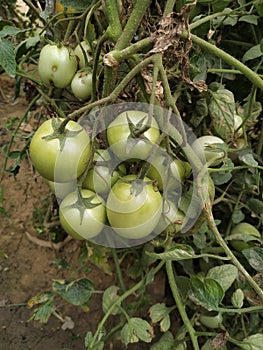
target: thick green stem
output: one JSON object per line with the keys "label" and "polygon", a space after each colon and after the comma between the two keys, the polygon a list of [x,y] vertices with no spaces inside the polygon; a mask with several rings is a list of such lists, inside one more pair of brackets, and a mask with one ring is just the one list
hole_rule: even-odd
{"label": "thick green stem", "polygon": [[104,5],[104,9],[109,25],[106,31],[108,38],[110,38],[113,42],[117,42],[122,32],[122,29],[119,17],[118,9],[116,0],[107,0],[105,4]]}
{"label": "thick green stem", "polygon": [[199,350],[199,347],[196,334],[194,329],[187,315],[185,308],[185,306],[182,301],[179,292],[174,276],[174,274],[172,266],[172,261],[167,261],[166,264],[166,269],[170,287],[179,313],[191,339],[193,347],[194,350]]}
{"label": "thick green stem", "polygon": [[263,81],[258,74],[249,68],[244,64],[229,54],[212,44],[187,31],[183,31],[180,35],[182,39],[189,39],[203,49],[208,52],[215,55],[223,60],[231,66],[243,73],[253,84],[262,90],[263,90]]}
{"label": "thick green stem", "polygon": [[133,10],[121,35],[119,38],[115,47],[116,50],[121,50],[125,48],[129,45],[133,38],[137,30],[137,29],[141,23],[143,17],[151,1],[152,0],[137,0]]}

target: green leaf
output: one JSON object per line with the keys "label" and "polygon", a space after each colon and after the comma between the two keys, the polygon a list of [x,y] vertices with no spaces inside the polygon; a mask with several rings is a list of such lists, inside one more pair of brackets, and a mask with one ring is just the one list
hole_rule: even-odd
{"label": "green leaf", "polygon": [[242,253],[248,261],[251,266],[257,271],[259,272],[263,272],[263,248],[257,247],[253,247],[251,248],[250,248],[242,250]]}
{"label": "green leaf", "polygon": [[240,17],[239,20],[240,21],[246,22],[251,24],[256,25],[258,24],[258,16],[254,15],[244,15]]}
{"label": "green leaf", "polygon": [[223,265],[214,267],[209,270],[206,277],[214,280],[218,282],[218,283],[222,288],[224,292],[229,289],[233,282],[234,282],[238,275],[238,270],[235,265],[229,264],[225,264]]}
{"label": "green leaf", "polygon": [[16,73],[16,65],[15,54],[13,45],[9,40],[5,39],[1,41],[0,42],[0,66],[2,66],[2,67],[10,77],[15,77]]}
{"label": "green leaf", "polygon": [[[54,295],[50,293],[45,293],[46,300],[43,304],[35,309],[32,316],[31,315],[30,320],[34,320],[38,321],[42,323],[47,323],[54,309]],[[43,294],[45,294],[44,293],[40,293]]]}
{"label": "green leaf", "polygon": [[258,166],[258,162],[255,160],[251,150],[249,149],[244,149],[239,152],[239,160],[243,162],[243,163],[252,167],[256,167]]}
{"label": "green leaf", "polygon": [[241,209],[235,208],[232,214],[231,218],[233,223],[237,224],[238,223],[242,222],[245,218],[245,216]]}
{"label": "green leaf", "polygon": [[19,33],[27,31],[27,28],[26,30],[22,30],[13,26],[7,25],[5,26],[4,26],[0,32],[0,38],[2,38],[8,36],[14,36],[18,34]]}
{"label": "green leaf", "polygon": [[221,87],[217,91],[213,92],[210,89],[210,101],[208,106],[209,110],[209,113],[211,117],[213,126],[216,132],[222,139],[227,141],[233,138],[234,132],[234,115],[236,107],[235,106],[235,101],[233,93],[230,91]]}
{"label": "green leaf", "polygon": [[175,244],[173,248],[171,250],[161,253],[155,253],[147,251],[145,252],[150,256],[158,259],[165,260],[172,260],[176,261],[188,259],[193,259],[191,258],[197,257],[192,247],[187,245],[181,244]]}
{"label": "green leaf", "polygon": [[[119,291],[119,287],[113,285],[108,288],[107,288],[103,294],[103,298],[102,303],[103,312],[106,313],[113,303],[114,303],[119,299],[119,295],[118,297],[117,293]],[[119,312],[120,314],[120,309],[116,306],[112,311],[111,314],[113,315],[117,315]]]}
{"label": "green leaf", "polygon": [[258,44],[252,47],[247,51],[246,52],[243,57],[243,61],[246,62],[246,61],[261,57],[263,54],[263,52],[261,50],[260,44]]}
{"label": "green leaf", "polygon": [[262,214],[263,212],[263,201],[260,200],[255,198],[249,198],[247,202],[248,207],[252,210],[251,211],[257,214]]}
{"label": "green leaf", "polygon": [[93,292],[94,288],[93,284],[89,279],[85,278],[80,278],[82,279],[75,280],[72,282],[68,282],[64,280],[54,280],[52,287],[55,292],[57,293],[64,299],[68,302],[74,305],[82,306],[87,305],[88,302]]}
{"label": "green leaf", "polygon": [[190,299],[198,305],[200,305],[206,309],[210,311],[219,309],[218,307],[224,296],[224,292],[223,289],[218,282],[213,279],[207,278],[203,280],[195,276],[191,276],[190,280],[191,282],[191,291],[189,295]]}
{"label": "green leaf", "polygon": [[141,340],[149,344],[152,340],[152,328],[150,324],[146,321],[140,318],[135,317],[129,319],[129,323],[128,321],[124,326],[121,331],[121,337],[124,342],[126,346],[130,343],[135,343]]}
{"label": "green leaf", "polygon": [[236,289],[234,293],[233,293],[231,297],[231,301],[232,305],[236,308],[242,308],[244,300],[244,291],[243,293],[242,289]]}
{"label": "green leaf", "polygon": [[214,0],[212,4],[213,10],[213,12],[220,12],[224,10],[231,2],[231,0]]}
{"label": "green leaf", "polygon": [[[213,180],[215,185],[221,185],[227,183],[232,177],[232,169],[234,169],[234,164],[230,159],[226,159],[228,160],[218,169],[222,170],[211,174],[211,176]],[[225,168],[229,169],[230,168],[231,170],[224,171]]]}
{"label": "green leaf", "polygon": [[168,307],[163,303],[158,303],[152,306],[151,307],[149,311],[152,323],[156,323],[160,322],[160,327],[162,332],[167,332],[170,327],[170,318],[169,313],[175,308],[173,307]]}
{"label": "green leaf", "polygon": [[151,346],[150,350],[180,350],[175,347],[175,341],[173,335],[170,331],[168,331],[162,335],[158,342]]}
{"label": "green leaf", "polygon": [[[104,335],[104,331],[101,336],[98,337],[99,339],[97,339],[92,347],[92,350],[103,350],[104,346],[104,342],[101,339]],[[85,337],[85,347],[88,349],[90,349],[90,345],[93,339],[93,336],[91,331],[88,331]]]}
{"label": "green leaf", "polygon": [[263,338],[263,334],[257,333],[258,334],[254,334],[246,338],[241,342],[239,344],[240,349],[247,350],[262,350]]}

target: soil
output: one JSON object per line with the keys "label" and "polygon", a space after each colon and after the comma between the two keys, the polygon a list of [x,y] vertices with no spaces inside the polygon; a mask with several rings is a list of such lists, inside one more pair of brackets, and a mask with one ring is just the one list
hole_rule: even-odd
{"label": "soil", "polygon": [[[43,205],[43,200],[50,196],[48,187],[38,175],[34,174],[30,163],[27,157],[22,160],[18,174],[14,176],[5,172],[0,185],[0,325],[0,350],[32,349],[37,350],[68,350],[85,350],[84,341],[87,331],[95,331],[98,323],[104,314],[101,308],[101,294],[97,293],[92,296],[88,312],[79,307],[71,305],[58,298],[58,304],[57,317],[52,314],[47,323],[29,320],[33,313],[33,309],[28,306],[28,301],[39,293],[51,290],[53,279],[67,279],[77,265],[77,259],[82,243],[74,240],[68,241],[56,250],[49,240],[47,246],[39,244],[34,238],[38,237],[36,223],[33,216],[33,212],[40,212]],[[17,123],[28,107],[28,103],[23,95],[13,101],[14,87],[15,81],[1,73],[0,78],[0,86],[2,91],[0,95],[0,146],[8,145]],[[106,274],[103,270],[95,265],[92,265],[87,277],[93,281],[96,290],[102,291],[112,284],[116,284],[115,275]],[[21,145],[25,145],[25,138],[32,130],[32,126],[25,124],[21,133],[21,140],[15,139],[12,149],[21,149]],[[65,258],[71,266],[71,270],[65,270],[53,262]],[[72,329],[63,330],[62,326],[67,316],[75,323]],[[141,343],[128,346],[128,349],[149,349],[150,345]],[[116,350],[125,348],[123,344],[114,342],[107,348]],[[151,288],[152,294],[159,297],[163,295],[162,287],[159,289]],[[85,277],[85,272],[79,271],[75,277]],[[3,167],[4,157],[1,151],[1,170]],[[28,238],[33,237],[33,242]],[[163,282],[158,285],[163,287]]]}

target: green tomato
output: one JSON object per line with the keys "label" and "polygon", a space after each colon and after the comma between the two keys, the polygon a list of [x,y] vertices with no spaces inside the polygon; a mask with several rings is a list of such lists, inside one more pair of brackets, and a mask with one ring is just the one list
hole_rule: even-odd
{"label": "green tomato", "polygon": [[158,233],[163,231],[169,227],[171,228],[172,232],[176,233],[180,231],[185,219],[185,214],[181,211],[178,208],[175,204],[170,201],[164,198],[163,203],[163,208],[161,217],[159,222],[154,231]]}
{"label": "green tomato", "polygon": [[76,73],[71,82],[71,89],[75,97],[76,97],[81,100],[85,100],[89,98],[91,96],[92,88],[92,73],[89,71],[80,71]]}
{"label": "green tomato", "polygon": [[160,219],[162,212],[162,197],[159,191],[156,189],[148,178],[144,178],[144,180],[137,179],[136,175],[127,175],[116,182],[109,193],[106,206],[108,220],[113,229],[120,235],[126,238],[134,239],[138,239],[146,237],[153,232]]}
{"label": "green tomato", "polygon": [[81,43],[77,45],[74,51],[74,53],[76,56],[78,60],[78,64],[81,69],[86,67],[85,62],[85,56],[83,55],[86,55],[87,61],[88,64],[92,59],[92,51],[90,46],[88,42],[86,41],[82,41]]}
{"label": "green tomato", "polygon": [[217,312],[209,312],[211,313],[203,314],[201,315],[199,319],[199,320],[205,327],[210,328],[219,328],[221,324],[222,326],[223,319],[222,314]]}
{"label": "green tomato", "polygon": [[180,183],[185,180],[185,178],[190,176],[191,171],[191,167],[189,163],[182,161],[178,159],[173,159],[164,152],[162,152],[157,154],[152,161],[147,173],[147,177],[153,180],[157,181],[157,185],[160,191],[166,189],[171,183],[173,184]]}
{"label": "green tomato", "polygon": [[38,69],[39,75],[44,84],[50,86],[52,82],[56,88],[66,88],[70,84],[77,69],[77,60],[72,49],[68,47],[61,45],[52,45],[48,44],[43,47],[40,53],[38,64]]}
{"label": "green tomato", "polygon": [[106,212],[105,207],[101,198],[97,194],[92,191],[85,189],[81,189],[81,198],[76,191],[71,193],[65,197],[62,201],[60,205],[59,212],[59,217],[61,225],[66,232],[74,238],[81,240],[86,239],[90,239],[97,236],[103,229],[106,221]]}
{"label": "green tomato", "polygon": [[[119,114],[113,122],[107,127],[107,136],[109,144],[111,147],[113,152],[122,160],[140,159],[144,160],[148,158],[153,148],[153,145],[159,140],[160,132],[156,121],[153,116],[150,122],[148,122],[148,114],[141,111],[131,110]],[[134,136],[136,134],[146,126],[150,126],[142,135]]]}
{"label": "green tomato", "polygon": [[81,125],[73,121],[69,121],[66,126],[64,133],[60,134],[57,130],[61,124],[62,121],[54,118],[46,121],[37,129],[31,141],[29,149],[31,160],[36,170],[43,177],[50,181],[57,182],[69,182],[74,180],[82,174],[86,168],[90,157],[91,151],[90,139],[88,135]]}
{"label": "green tomato", "polygon": [[236,251],[240,252],[245,249],[255,246],[256,243],[260,243],[261,239],[261,235],[259,231],[252,225],[248,223],[245,222],[241,222],[234,226],[230,233],[230,236],[228,236],[231,245]]}
{"label": "green tomato", "polygon": [[120,174],[126,174],[126,169],[124,165],[120,164],[117,168],[117,170],[112,169],[112,166],[114,166],[113,162],[109,153],[108,150],[98,149],[94,155],[95,164],[93,168],[88,171],[87,175],[82,184],[83,188],[87,188],[92,190],[97,193],[103,195],[107,194],[120,177]]}
{"label": "green tomato", "polygon": [[209,135],[205,135],[200,137],[195,140],[192,146],[193,149],[200,158],[204,155],[205,159],[208,164],[208,166],[216,166],[220,164],[223,160],[225,156],[225,153],[221,148],[217,147],[217,144],[222,144],[222,146],[225,145],[224,141],[220,138],[216,136]]}
{"label": "green tomato", "polygon": [[237,114],[234,114],[234,128],[235,134],[237,137],[241,137],[243,134],[243,130],[242,126],[241,128],[238,128],[242,125],[243,121],[242,117]]}

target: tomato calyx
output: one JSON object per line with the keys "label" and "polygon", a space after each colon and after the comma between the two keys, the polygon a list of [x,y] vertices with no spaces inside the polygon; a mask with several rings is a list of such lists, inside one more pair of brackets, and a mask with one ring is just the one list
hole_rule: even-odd
{"label": "tomato calyx", "polygon": [[145,139],[147,139],[146,138],[144,134],[150,127],[150,123],[144,123],[147,117],[149,121],[151,117],[146,115],[136,124],[133,123],[127,112],[126,115],[130,131],[130,134],[128,138],[135,138],[139,137]]}
{"label": "tomato calyx", "polygon": [[62,153],[67,138],[72,137],[73,137],[78,134],[82,131],[81,129],[76,131],[74,131],[66,129],[66,125],[70,119],[66,119],[62,121],[60,119],[56,118],[52,118],[52,123],[53,133],[51,133],[51,134],[41,137],[47,141],[50,141],[58,138],[60,146],[60,150]]}
{"label": "tomato calyx", "polygon": [[93,200],[97,197],[96,194],[93,195],[87,198],[85,198],[81,195],[81,191],[78,187],[76,194],[77,192],[77,199],[74,203],[64,207],[67,208],[73,208],[78,210],[80,214],[80,224],[82,224],[83,219],[85,210],[93,209],[94,208],[102,204],[101,202],[94,203]]}

